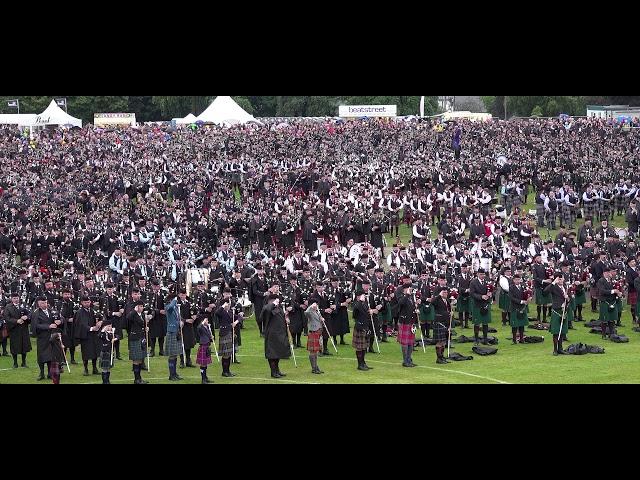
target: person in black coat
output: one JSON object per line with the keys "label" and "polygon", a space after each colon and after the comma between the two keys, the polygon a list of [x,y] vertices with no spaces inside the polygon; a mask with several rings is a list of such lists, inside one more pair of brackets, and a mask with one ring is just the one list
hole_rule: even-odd
{"label": "person in black coat", "polygon": [[63,343],[70,353],[70,365],[76,365],[75,356],[75,351],[78,344],[75,335],[74,319],[77,307],[73,300],[71,290],[65,289],[62,294],[62,300],[60,306],[60,312],[59,312],[64,324],[63,331]]}
{"label": "person in black coat", "polygon": [[434,327],[433,332],[433,337],[436,342],[437,364],[447,364],[450,362],[445,358],[444,353],[449,334],[452,318],[452,307],[449,302],[449,289],[446,287],[440,290],[438,295],[434,298],[433,305],[435,313]]}
{"label": "person in black coat", "polygon": [[275,295],[268,296],[268,304],[264,307],[262,315],[264,327],[265,349],[265,357],[268,361],[270,366],[272,378],[279,379],[287,376],[279,370],[279,363],[281,359],[289,359],[291,355],[290,345],[288,337],[288,324],[283,310],[280,305],[280,299]]}
{"label": "person in black coat", "polygon": [[261,336],[264,336],[264,327],[262,321],[262,311],[264,307],[266,297],[269,295],[269,287],[265,276],[263,267],[261,266],[256,267],[257,275],[254,279],[252,285],[251,283],[252,300],[254,304],[255,317]]}
{"label": "person in black coat", "polygon": [[11,294],[11,303],[4,309],[4,317],[8,327],[10,343],[10,350],[14,360],[13,369],[18,368],[17,358],[20,354],[22,358],[22,368],[27,368],[26,358],[27,353],[31,351],[31,343],[29,333],[29,327],[30,321],[29,312],[25,309],[21,307],[19,303],[20,299],[19,293],[15,292]]}
{"label": "person in black coat", "polygon": [[135,378],[134,384],[139,385],[148,383],[141,378],[142,365],[147,355],[146,335],[148,331],[147,323],[143,313],[145,305],[142,301],[136,302],[134,310],[127,316],[128,331],[129,357],[133,364],[133,370]]}
{"label": "person in black coat", "polygon": [[92,375],[99,375],[100,373],[97,368],[97,360],[99,353],[99,333],[102,327],[103,321],[97,321],[96,315],[91,306],[91,299],[88,297],[81,297],[81,307],[76,314],[74,320],[74,332],[75,338],[80,342],[83,360],[84,370],[84,376],[89,376],[88,367],[89,360],[92,361],[93,368]]}
{"label": "person in black coat", "polygon": [[309,254],[313,254],[317,249],[317,245],[318,235],[320,231],[314,222],[314,215],[310,215],[307,221],[305,222],[303,230],[303,241],[306,249]]}
{"label": "person in black coat", "polygon": [[61,332],[62,322],[49,308],[46,297],[39,297],[37,300],[38,304],[38,308],[32,315],[32,326],[37,338],[37,349],[38,363],[40,370],[38,381],[44,380],[44,366],[47,365],[48,370],[48,374],[47,378],[51,379],[51,373],[52,351],[50,340],[51,340],[51,334],[57,331]]}
{"label": "person in black coat", "polygon": [[304,328],[304,311],[302,305],[303,304],[301,291],[297,284],[297,278],[294,276],[289,276],[289,285],[285,292],[285,295],[288,301],[286,301],[286,310],[290,325],[290,331],[292,335],[295,348],[302,348],[301,339]]}
{"label": "person in black coat", "polygon": [[309,298],[308,302],[310,305],[314,303],[318,305],[321,314],[324,321],[323,338],[323,351],[321,356],[332,356],[328,349],[329,337],[334,334],[326,329],[332,323],[331,318],[335,309],[335,298],[330,298],[325,292],[324,284],[321,282],[316,282],[316,291]]}
{"label": "person in black coat", "polygon": [[637,202],[634,200],[632,200],[626,214],[626,220],[629,231],[630,237],[634,238],[638,235],[640,215],[637,206]]}
{"label": "person in black coat", "polygon": [[369,339],[371,330],[370,323],[370,311],[367,299],[367,294],[362,290],[356,291],[356,300],[353,304],[354,334],[352,344],[355,350],[358,361],[358,371],[368,371],[372,369],[366,365],[365,357],[370,343]]}

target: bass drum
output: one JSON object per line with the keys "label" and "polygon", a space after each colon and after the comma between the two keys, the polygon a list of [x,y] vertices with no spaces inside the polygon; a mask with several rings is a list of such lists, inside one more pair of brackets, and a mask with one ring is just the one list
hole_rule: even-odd
{"label": "bass drum", "polygon": [[626,228],[616,228],[615,230],[616,234],[620,240],[623,240],[629,237],[629,230]]}
{"label": "bass drum", "polygon": [[502,276],[501,275],[499,284],[502,291],[506,293],[509,293],[510,288],[508,279],[504,276]]}

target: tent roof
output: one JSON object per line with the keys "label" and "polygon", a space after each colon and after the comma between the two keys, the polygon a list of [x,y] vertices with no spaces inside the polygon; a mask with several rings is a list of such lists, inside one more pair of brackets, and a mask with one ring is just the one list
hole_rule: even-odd
{"label": "tent roof", "polygon": [[197,117],[192,113],[181,119],[180,118],[176,119],[176,123],[179,124],[191,124],[196,122],[197,121]]}
{"label": "tent roof", "polygon": [[197,119],[197,121],[202,121],[206,123],[214,123],[220,125],[230,125],[245,124],[250,122],[259,123],[253,116],[249,114],[243,109],[229,96],[218,96],[215,100]]}
{"label": "tent roof", "polygon": [[36,116],[35,120],[32,125],[34,126],[55,125],[71,125],[79,127],[82,127],[82,121],[68,114],[58,106],[55,100],[52,101],[44,112]]}

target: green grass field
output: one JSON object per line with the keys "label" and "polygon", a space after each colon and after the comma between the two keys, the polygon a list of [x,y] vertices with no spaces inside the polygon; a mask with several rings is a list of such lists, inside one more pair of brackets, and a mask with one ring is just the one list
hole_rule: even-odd
{"label": "green grass field", "polygon": [[[500,341],[498,355],[491,357],[477,357],[472,361],[436,367],[434,347],[427,347],[426,355],[420,350],[414,353],[414,362],[420,366],[414,369],[401,368],[402,357],[399,345],[391,338],[390,343],[381,345],[382,354],[367,354],[367,363],[374,369],[369,372],[358,372],[354,349],[350,346],[338,346],[339,354],[329,358],[320,358],[319,365],[326,373],[321,376],[312,375],[305,349],[297,350],[298,369],[292,360],[281,362],[281,370],[287,374],[286,379],[274,380],[270,378],[268,365],[264,357],[264,348],[253,319],[247,321],[243,336],[243,345],[239,357],[241,364],[231,368],[238,376],[232,379],[221,379],[221,368],[217,363],[209,367],[209,378],[217,384],[334,384],[521,384],[541,384],[640,383],[640,334],[632,332],[630,314],[627,305],[623,318],[624,327],[619,332],[631,338],[630,344],[616,344],[602,341],[600,336],[592,334],[580,323],[575,324],[575,330],[569,332],[570,343],[582,343],[604,346],[607,352],[603,355],[552,357],[553,346],[550,334],[530,331],[528,335],[544,335],[544,344],[513,346],[510,341],[511,330],[501,326],[499,311],[494,307],[493,325],[499,332],[496,336]],[[12,358],[0,357],[0,384],[34,384],[38,374],[34,350],[28,356],[29,369],[12,370]],[[143,372],[143,377],[153,384],[169,384],[166,358],[151,358],[151,372]],[[117,362],[111,378],[113,384],[128,384],[133,382],[131,363],[127,361],[126,345],[122,345],[124,362]],[[100,376],[82,377],[82,366],[73,366],[71,375],[65,373],[60,381],[64,384],[101,384]],[[185,379],[182,384],[200,384],[199,369],[186,369],[178,371]],[[455,351],[465,355],[472,355],[472,344],[455,345]],[[590,305],[585,305],[584,316],[586,321],[598,318],[590,312]],[[408,243],[410,232],[405,226],[401,231],[402,242]],[[457,333],[472,336],[474,331],[457,328]],[[625,226],[622,218],[616,218],[615,226]],[[393,245],[393,239],[388,238],[389,245]],[[49,380],[40,384],[51,384]]]}

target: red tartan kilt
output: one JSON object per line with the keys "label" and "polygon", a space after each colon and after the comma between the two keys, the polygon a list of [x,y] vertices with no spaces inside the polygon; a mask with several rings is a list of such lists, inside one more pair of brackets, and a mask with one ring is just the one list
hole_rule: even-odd
{"label": "red tartan kilt", "polygon": [[324,237],[324,242],[328,249],[329,248],[333,248],[334,244],[334,239],[333,235],[328,235]]}
{"label": "red tartan kilt", "polygon": [[628,297],[628,305],[636,305],[638,300],[638,292],[629,292]]}
{"label": "red tartan kilt", "polygon": [[409,225],[413,222],[413,218],[412,213],[410,210],[405,210],[404,215],[404,221]]}
{"label": "red tartan kilt", "polygon": [[412,331],[412,325],[398,324],[398,334],[397,339],[398,343],[404,346],[411,346],[415,345],[415,340],[416,336]]}
{"label": "red tartan kilt", "polygon": [[312,354],[316,354],[322,352],[322,345],[321,340],[322,334],[322,330],[315,332],[309,332],[308,334],[307,351]]}

